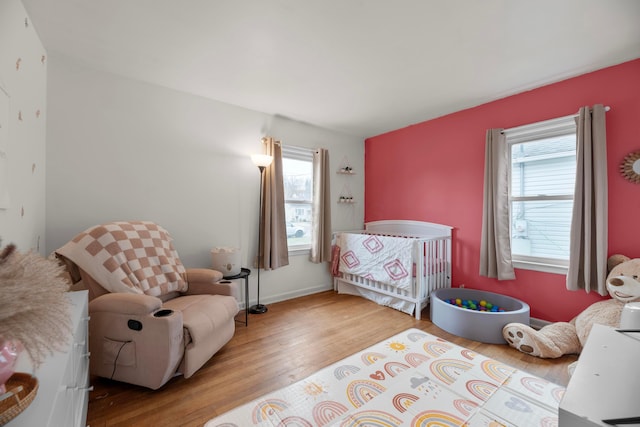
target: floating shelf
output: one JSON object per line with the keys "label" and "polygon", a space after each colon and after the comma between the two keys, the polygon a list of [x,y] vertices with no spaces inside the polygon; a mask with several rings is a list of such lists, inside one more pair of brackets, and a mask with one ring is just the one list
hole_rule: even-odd
{"label": "floating shelf", "polygon": [[342,168],[337,171],[338,174],[354,175],[356,173],[349,167],[344,167],[346,168]]}

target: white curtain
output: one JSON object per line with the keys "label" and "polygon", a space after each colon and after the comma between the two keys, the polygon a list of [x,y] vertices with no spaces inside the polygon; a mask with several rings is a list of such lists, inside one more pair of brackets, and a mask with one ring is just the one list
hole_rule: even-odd
{"label": "white curtain", "polygon": [[605,110],[604,105],[595,105],[592,110],[588,107],[582,107],[577,118],[576,177],[570,241],[570,258],[566,285],[569,290],[583,289],[587,292],[595,291],[604,296],[608,294],[606,287],[608,241],[608,207]]}
{"label": "white curtain", "polygon": [[320,148],[314,151],[313,158],[313,175],[312,238],[311,245],[310,260],[315,263],[327,262],[331,262],[331,202],[330,185],[329,154],[328,150]]}
{"label": "white curtain", "polygon": [[508,186],[510,177],[509,164],[509,151],[506,146],[506,139],[502,129],[488,129],[486,135],[484,187],[482,231],[480,254],[480,275],[501,280],[510,280],[515,279],[515,275],[511,257],[509,218]]}

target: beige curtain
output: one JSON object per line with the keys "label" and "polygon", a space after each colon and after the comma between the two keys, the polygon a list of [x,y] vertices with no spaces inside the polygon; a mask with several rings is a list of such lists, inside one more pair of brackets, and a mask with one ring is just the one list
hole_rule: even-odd
{"label": "beige curtain", "polygon": [[582,107],[577,118],[577,130],[576,177],[570,241],[570,258],[566,285],[569,290],[583,289],[587,292],[595,291],[604,296],[608,294],[606,289],[608,238],[607,226],[608,220],[606,151],[605,109],[603,105],[594,105],[592,112],[589,107]]}
{"label": "beige curtain", "polygon": [[488,129],[486,135],[483,212],[480,257],[480,275],[501,280],[509,280],[516,279],[511,258],[509,214],[508,185],[510,177],[509,164],[509,152],[506,146],[506,138],[501,129]]}
{"label": "beige curtain", "polygon": [[258,257],[258,266],[269,271],[289,264],[285,213],[282,156],[282,149],[280,143],[272,138],[263,138],[266,146],[266,154],[273,156],[272,164],[265,168],[262,189],[263,193],[261,211],[262,247],[259,248]]}
{"label": "beige curtain", "polygon": [[327,262],[331,261],[331,202],[330,185],[329,154],[328,150],[320,148],[315,151],[313,155],[313,180],[312,233],[310,260],[315,263]]}

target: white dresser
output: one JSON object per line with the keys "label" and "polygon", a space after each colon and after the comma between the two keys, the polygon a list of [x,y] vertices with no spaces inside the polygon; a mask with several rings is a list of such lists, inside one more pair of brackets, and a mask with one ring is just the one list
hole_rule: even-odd
{"label": "white dresser", "polygon": [[580,355],[578,364],[570,380],[563,398],[559,406],[559,427],[583,427],[608,426],[601,420],[631,417],[640,417],[640,399],[637,394],[640,389],[640,375],[638,375],[638,364],[640,360],[640,333],[622,334],[611,327],[595,324],[591,330],[585,346]]}
{"label": "white dresser", "polygon": [[[38,391],[34,400],[27,409],[7,424],[7,427],[31,427],[38,426],[61,427],[81,427],[86,425],[89,390],[88,315],[88,291],[79,291],[67,293],[72,302],[71,319],[74,334],[67,351],[56,353],[48,358],[34,374],[38,380],[39,386]],[[20,358],[16,371],[32,373],[32,368],[29,364],[27,358]]]}

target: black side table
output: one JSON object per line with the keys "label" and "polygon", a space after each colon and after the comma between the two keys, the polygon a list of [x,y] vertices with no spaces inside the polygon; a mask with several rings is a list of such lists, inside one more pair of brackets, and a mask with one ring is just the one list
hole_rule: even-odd
{"label": "black side table", "polygon": [[249,301],[249,296],[248,292],[249,288],[249,278],[251,270],[247,268],[241,268],[241,272],[239,274],[231,276],[224,276],[223,279],[228,280],[232,280],[244,278],[245,282],[245,288],[244,292],[245,300],[245,326],[248,326]]}

